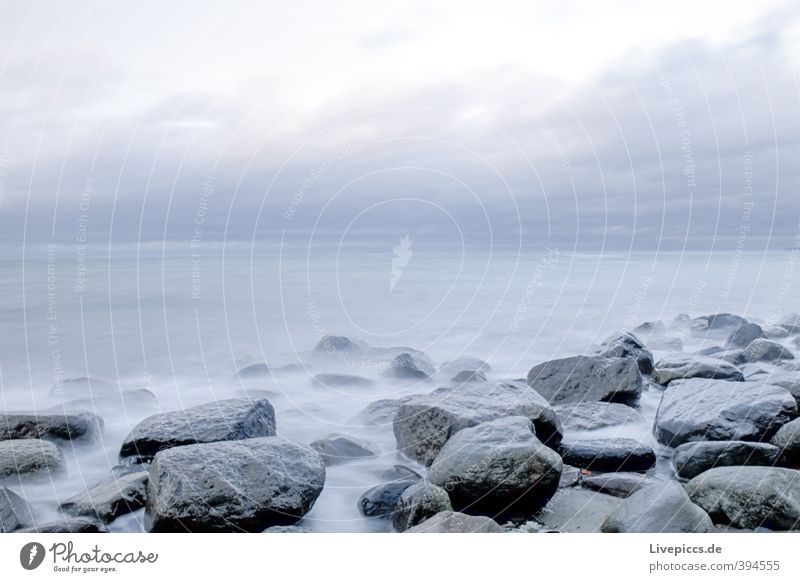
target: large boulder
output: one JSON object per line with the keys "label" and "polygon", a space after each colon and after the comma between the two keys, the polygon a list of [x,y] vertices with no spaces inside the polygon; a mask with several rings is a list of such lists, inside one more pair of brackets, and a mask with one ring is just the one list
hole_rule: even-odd
{"label": "large boulder", "polygon": [[103,430],[103,422],[101,418],[91,412],[55,414],[44,414],[21,412],[10,412],[8,413],[0,413],[0,441],[14,439],[54,439],[65,440],[90,439],[97,436]]}
{"label": "large boulder", "polygon": [[240,531],[259,532],[273,525],[291,525],[300,519],[310,510],[323,488],[325,477],[325,467],[321,456],[313,449],[286,441],[278,437],[264,437],[236,441],[208,443],[176,447],[159,452],[155,457],[149,472],[148,495],[144,524],[148,532],[173,532],[192,531],[203,532]]}
{"label": "large boulder", "polygon": [[603,473],[584,475],[581,482],[584,487],[616,497],[626,498],[646,486],[657,482],[657,480],[642,473],[618,472]]}
{"label": "large boulder", "polygon": [[636,360],[632,358],[610,358],[599,356],[575,356],[568,358],[553,360],[537,365],[530,370],[527,377],[527,383],[552,404],[559,404],[589,401],[617,402],[631,405],[639,399],[642,389],[642,377]]}
{"label": "large boulder", "polygon": [[727,342],[729,345],[743,348],[747,346],[756,339],[766,338],[766,335],[763,329],[757,324],[748,322],[734,329],[728,338]]}
{"label": "large boulder", "polygon": [[406,533],[506,533],[506,530],[493,520],[483,516],[473,516],[451,511],[444,511],[439,513],[419,524],[407,530]]}
{"label": "large boulder", "polygon": [[745,349],[750,361],[764,361],[775,362],[785,360],[793,360],[794,356],[791,351],[779,343],[768,339],[756,339],[749,344]]}
{"label": "large boulder", "polygon": [[673,460],[678,476],[685,479],[691,479],[703,472],[714,467],[754,465],[759,466],[771,466],[777,463],[779,455],[778,447],[765,443],[760,443],[741,441],[706,441],[685,443],[676,448],[673,454]]}
{"label": "large boulder", "polygon": [[123,442],[120,451],[120,460],[132,462],[148,462],[160,451],[173,447],[201,443],[246,439],[256,437],[274,436],[276,429],[274,409],[267,399],[253,400],[243,398],[216,401],[185,409],[153,415],[136,425]]}
{"label": "large boulder", "polygon": [[0,478],[18,475],[38,475],[50,473],[56,473],[64,470],[64,458],[57,446],[51,442],[38,439],[17,439],[0,441]]}
{"label": "large boulder", "polygon": [[552,447],[557,447],[561,439],[561,429],[556,413],[542,396],[522,382],[502,382],[494,386],[464,385],[456,389],[441,388],[428,395],[413,397],[400,406],[394,420],[393,427],[398,449],[409,457],[427,466],[431,464],[447,440],[464,428],[475,426],[483,422],[509,416],[525,416],[533,422],[539,440]]}
{"label": "large boulder", "polygon": [[599,438],[595,439],[563,439],[559,451],[565,463],[585,470],[610,472],[617,471],[645,471],[653,467],[656,462],[656,455],[651,447],[636,440],[628,438]]}
{"label": "large boulder", "polygon": [[601,345],[600,356],[621,358],[626,357],[631,357],[636,360],[640,370],[644,374],[649,374],[653,371],[654,363],[653,356],[646,348],[644,343],[638,337],[631,333],[624,332],[609,336]]}
{"label": "large boulder", "polygon": [[559,405],[554,407],[560,421],[564,433],[580,431],[589,431],[611,426],[616,426],[629,423],[644,422],[644,417],[635,409],[624,404],[601,402],[580,402],[576,403]]}
{"label": "large boulder", "polygon": [[800,471],[790,469],[773,467],[714,467],[697,476],[686,485],[686,489],[693,502],[704,508],[716,523],[727,524],[740,528],[755,528],[762,527],[773,530],[800,530]]}
{"label": "large boulder", "polygon": [[767,325],[762,327],[766,338],[769,339],[781,339],[789,337],[790,333],[787,329],[779,325]]}
{"label": "large boulder", "polygon": [[647,486],[626,497],[616,511],[612,512],[601,528],[604,533],[707,533],[713,530],[712,520],[704,510],[691,501],[681,485],[673,481],[661,481]]}
{"label": "large boulder", "polygon": [[744,381],[744,376],[739,368],[723,360],[702,356],[677,356],[659,361],[656,365],[652,376],[655,381],[663,385],[667,385],[674,380],[695,378],[716,379],[736,381]]}
{"label": "large boulder", "polygon": [[9,489],[4,487],[0,487],[0,533],[7,533],[30,526],[33,522],[32,515],[28,503],[22,498]]}
{"label": "large boulder", "polygon": [[577,488],[560,489],[543,509],[536,516],[537,520],[549,530],[567,533],[595,533],[601,531],[601,527],[609,515],[617,509],[622,501],[617,497],[594,491],[589,491]]}
{"label": "large boulder", "polygon": [[331,434],[324,438],[313,441],[309,446],[321,455],[326,465],[330,466],[361,458],[375,456],[376,454],[371,445],[352,436],[341,434]]}
{"label": "large boulder", "polygon": [[106,481],[79,493],[63,502],[60,506],[61,510],[70,514],[95,518],[104,523],[109,523],[118,517],[137,510],[145,506],[147,499],[147,485],[148,475],[146,471],[139,471]]}
{"label": "large boulder", "polygon": [[384,376],[397,380],[416,381],[423,381],[429,379],[436,371],[423,360],[410,353],[405,352],[398,355],[387,364],[384,372]]}
{"label": "large boulder", "polygon": [[552,497],[558,487],[563,464],[559,455],[536,439],[529,417],[516,416],[496,419],[459,431],[447,441],[429,469],[428,477],[431,482],[442,487],[449,493],[451,502],[456,510],[493,516],[523,515],[541,507]]}
{"label": "large boulder", "polygon": [[379,485],[368,490],[358,499],[358,504],[362,512],[368,517],[387,518],[391,519],[394,515],[399,500],[403,492],[414,484],[419,480],[405,480],[403,481],[396,481]]}
{"label": "large boulder", "polygon": [[654,432],[659,442],[674,447],[687,442],[707,440],[729,441],[734,440],[758,441],[769,440],[778,429],[797,415],[797,403],[787,391],[777,386],[758,382],[731,382],[719,380],[691,379],[672,382],[664,393],[655,418]]}
{"label": "large boulder", "polygon": [[734,314],[723,313],[697,317],[691,320],[691,334],[695,337],[703,337],[725,335],[729,334],[732,330],[740,327],[748,323],[746,319]]}
{"label": "large boulder", "polygon": [[780,456],[780,461],[783,465],[794,468],[800,468],[800,417],[781,427],[769,442],[778,448]]}
{"label": "large boulder", "polygon": [[405,489],[399,498],[393,516],[393,525],[398,532],[403,532],[421,523],[427,519],[443,511],[452,511],[452,506],[447,491],[423,479]]}

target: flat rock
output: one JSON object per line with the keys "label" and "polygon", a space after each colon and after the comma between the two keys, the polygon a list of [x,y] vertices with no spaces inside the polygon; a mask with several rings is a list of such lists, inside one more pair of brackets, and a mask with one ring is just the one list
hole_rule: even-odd
{"label": "flat rock", "polygon": [[616,497],[625,498],[646,486],[657,482],[657,480],[641,473],[618,472],[583,475],[581,482],[584,487]]}
{"label": "flat rock", "polygon": [[685,443],[677,447],[673,454],[673,460],[678,476],[685,479],[691,479],[711,468],[723,466],[742,466],[749,465],[772,466],[778,462],[779,454],[779,448],[770,444],[741,441],[707,441]]}
{"label": "flat rock", "polygon": [[563,464],[559,455],[536,438],[530,418],[517,416],[496,419],[459,431],[447,441],[429,469],[428,477],[432,483],[444,488],[448,492],[454,509],[471,513],[483,514],[495,517],[507,515],[520,515],[542,507],[553,495],[558,487]]}
{"label": "flat rock", "polygon": [[610,426],[615,426],[635,422],[644,422],[644,417],[635,409],[624,404],[600,402],[581,402],[577,403],[558,405],[554,407],[564,432],[589,431]]}
{"label": "flat rock", "polygon": [[315,386],[331,388],[348,387],[367,387],[375,385],[373,381],[364,377],[355,375],[341,374],[326,373],[313,375],[312,382]]}
{"label": "flat rock", "polygon": [[566,533],[595,533],[601,531],[601,527],[611,513],[618,508],[622,500],[616,497],[598,492],[574,488],[559,490],[543,509],[537,514],[536,519],[548,529]]}
{"label": "flat rock", "polygon": [[418,480],[407,480],[405,481],[396,481],[389,483],[379,485],[368,490],[359,498],[358,504],[363,514],[369,517],[385,518],[392,519],[394,515],[397,504],[403,492],[411,486],[415,484]]}
{"label": "flat rock", "polygon": [[636,440],[628,438],[613,438],[591,439],[586,438],[574,440],[568,439],[563,440],[559,449],[564,463],[586,470],[597,471],[645,471],[653,467],[656,462],[656,455],[651,447]]}
{"label": "flat rock", "polygon": [[245,439],[255,437],[274,436],[276,428],[274,410],[268,400],[231,399],[212,402],[180,410],[152,415],[136,425],[123,442],[120,452],[120,459],[136,462],[148,462],[158,452],[168,448],[193,444]]}
{"label": "flat rock", "polygon": [[176,447],[159,452],[155,457],[149,472],[148,495],[144,522],[145,530],[153,532],[193,532],[240,531],[260,532],[273,525],[292,525],[302,518],[311,508],[322,490],[325,480],[325,467],[321,457],[315,450],[275,437],[263,437],[236,441],[206,443]]}
{"label": "flat rock", "polygon": [[300,526],[293,525],[289,526],[273,526],[266,529],[261,533],[275,533],[279,534],[294,533],[313,533],[308,529]]}
{"label": "flat rock", "polygon": [[17,439],[0,441],[0,478],[16,475],[32,475],[61,472],[64,468],[64,460],[62,454],[56,445],[51,442],[38,439]]}
{"label": "flat rock", "polygon": [[95,520],[84,517],[74,517],[63,519],[18,530],[16,533],[36,533],[40,534],[57,533],[110,533],[105,525]]}
{"label": "flat rock", "polygon": [[603,357],[612,357],[616,358],[631,357],[636,360],[640,370],[644,374],[648,374],[652,373],[654,365],[653,355],[646,348],[644,343],[638,337],[631,333],[621,332],[610,336],[603,341],[599,355]]}
{"label": "flat rock", "polygon": [[636,360],[632,358],[609,358],[597,356],[575,356],[569,358],[554,360],[537,365],[528,372],[527,383],[552,404],[562,404],[589,401],[617,402],[627,404],[633,404],[638,400],[642,390],[642,377]]}
{"label": "flat rock", "polygon": [[748,345],[745,349],[750,361],[761,361],[776,362],[784,360],[793,360],[794,356],[791,351],[779,343],[772,340],[764,339],[756,339]]}
{"label": "flat rock", "polygon": [[32,514],[27,502],[8,488],[0,487],[0,533],[7,533],[30,526],[33,522]]}
{"label": "flat rock", "polygon": [[661,481],[646,486],[625,498],[617,509],[608,518],[600,530],[606,533],[705,533],[713,531],[713,523],[708,514],[700,507],[693,503],[681,485],[673,481]]}
{"label": "flat rock", "polygon": [[764,527],[771,530],[784,531],[800,529],[800,471],[784,468],[747,466],[749,467],[720,467],[711,469],[697,476],[686,485],[686,489],[693,502],[704,508],[716,523],[742,528],[753,528]]}
{"label": "flat rock", "polygon": [[800,417],[781,427],[769,442],[778,448],[780,455],[780,463],[788,467],[795,468],[800,468]]}
{"label": "flat rock", "polygon": [[710,335],[729,335],[731,331],[748,323],[746,319],[734,314],[723,313],[698,317],[691,320],[691,334],[695,337],[707,337]]}
{"label": "flat rock", "polygon": [[493,520],[483,516],[472,516],[461,513],[450,511],[445,511],[439,513],[416,526],[410,529],[405,533],[504,533],[507,531]]}
{"label": "flat rock", "polygon": [[777,386],[758,382],[731,382],[720,380],[692,379],[672,382],[665,390],[655,418],[654,433],[659,442],[674,447],[687,442],[707,440],[720,441],[742,440],[751,441],[768,440],[779,428],[797,415],[797,404],[787,391]]}
{"label": "flat rock", "polygon": [[743,348],[747,346],[752,342],[757,339],[765,338],[766,336],[763,329],[757,324],[748,322],[734,328],[728,338],[727,343],[732,346]]}
{"label": "flat rock", "polygon": [[46,439],[67,440],[90,439],[95,437],[102,432],[104,424],[101,418],[91,412],[55,414],[43,414],[24,412],[9,412],[0,414],[0,440],[23,439]]}
{"label": "flat rock", "polygon": [[677,356],[661,360],[656,365],[652,376],[655,381],[663,385],[667,385],[671,382],[678,379],[702,378],[709,379],[719,379],[735,381],[744,381],[744,376],[739,368],[725,361],[705,356]]}
{"label": "flat rock", "polygon": [[68,499],[60,505],[60,509],[67,513],[99,519],[102,523],[109,523],[118,517],[137,510],[145,506],[147,499],[147,485],[148,475],[145,470],[121,476],[117,478],[99,484]]}
{"label": "flat rock", "polygon": [[443,511],[452,511],[452,506],[447,491],[427,481],[419,481],[405,489],[398,500],[393,517],[393,525],[398,532],[403,532],[417,525]]}
{"label": "flat rock", "polygon": [[351,436],[342,434],[331,434],[324,438],[313,441],[309,446],[321,455],[326,465],[334,465],[361,458],[374,456],[377,454],[370,444]]}

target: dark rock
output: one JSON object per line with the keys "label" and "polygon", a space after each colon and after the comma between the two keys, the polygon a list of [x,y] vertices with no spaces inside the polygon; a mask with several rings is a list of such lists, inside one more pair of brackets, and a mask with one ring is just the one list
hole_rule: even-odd
{"label": "dark rock", "polygon": [[765,338],[764,330],[758,324],[752,323],[745,323],[733,330],[728,338],[727,343],[732,346],[743,348],[747,346],[752,342],[757,339]]}
{"label": "dark rock", "polygon": [[603,493],[578,489],[564,489],[558,491],[543,509],[536,515],[536,519],[548,529],[566,533],[595,533],[601,531],[601,527],[611,513],[617,510],[623,500]]}
{"label": "dark rock", "polygon": [[6,487],[0,487],[0,533],[7,533],[30,526],[33,522],[30,508],[25,500]]}
{"label": "dark rock", "polygon": [[800,417],[781,427],[770,441],[772,445],[776,446],[780,453],[780,463],[788,467],[795,468],[800,468]]}
{"label": "dark rock", "polygon": [[89,412],[65,414],[42,414],[23,412],[10,412],[8,413],[0,413],[0,440],[23,439],[50,439],[67,440],[90,439],[97,436],[103,429],[103,420],[95,414]]}
{"label": "dark rock", "polygon": [[149,417],[137,424],[123,442],[120,452],[120,459],[138,462],[149,462],[157,452],[172,447],[266,436],[274,436],[276,428],[274,410],[269,400],[230,399],[212,402],[181,410],[157,414]]}
{"label": "dark rock", "polygon": [[561,430],[557,416],[552,408],[537,392],[521,382],[502,382],[493,386],[464,385],[457,389],[439,389],[428,395],[413,397],[399,408],[393,423],[398,449],[409,457],[427,466],[431,464],[445,442],[460,430],[494,419],[510,416],[525,416],[533,422],[537,437],[548,446],[557,447],[561,439]]}
{"label": "dark rock", "polygon": [[654,432],[659,442],[674,447],[686,442],[701,441],[727,441],[736,440],[757,441],[768,440],[779,428],[797,415],[797,404],[788,392],[780,387],[758,382],[731,382],[719,380],[691,379],[672,382],[664,393],[655,418]]}
{"label": "dark rock", "polygon": [[783,360],[793,360],[794,356],[791,351],[786,348],[779,343],[771,340],[763,339],[756,339],[748,345],[745,349],[750,361],[764,361],[775,362]]}
{"label": "dark rock", "polygon": [[56,473],[64,470],[64,459],[57,446],[51,442],[38,439],[17,439],[0,441],[0,478],[16,475],[32,475],[46,473]]}
{"label": "dark rock", "polygon": [[600,402],[582,402],[578,403],[559,405],[554,407],[564,432],[587,431],[610,426],[616,426],[633,422],[644,422],[644,418],[637,410],[624,404]]}
{"label": "dark rock", "polygon": [[450,381],[455,384],[474,383],[483,383],[487,382],[487,378],[483,372],[476,370],[463,370],[455,375]]}
{"label": "dark rock", "polygon": [[563,464],[560,457],[536,438],[529,418],[517,416],[496,419],[459,431],[447,441],[429,469],[428,477],[432,483],[448,491],[454,510],[496,516],[503,515],[521,515],[543,506],[555,492],[558,487]]}
{"label": "dark rock", "polygon": [[147,485],[148,475],[146,471],[140,471],[107,481],[71,497],[60,505],[60,509],[67,513],[99,519],[102,523],[109,523],[118,517],[137,510],[145,506],[147,499]]}
{"label": "dark rock", "polygon": [[110,533],[105,525],[95,520],[84,517],[75,517],[63,519],[19,530],[15,533],[36,533],[40,534],[59,533]]}
{"label": "dark rock", "polygon": [[765,527],[771,530],[783,531],[800,529],[800,471],[774,467],[715,467],[692,479],[685,487],[693,502],[704,508],[715,522],[741,528]]}
{"label": "dark rock", "polygon": [[451,511],[452,507],[447,492],[443,489],[426,481],[420,481],[405,489],[398,500],[393,517],[394,528],[399,532],[405,531],[443,511]]}
{"label": "dark rock", "polygon": [[338,434],[331,434],[324,438],[313,441],[309,446],[321,455],[326,465],[334,465],[361,458],[375,456],[376,452],[366,443],[348,435]]}
{"label": "dark rock", "polygon": [[486,362],[480,359],[471,357],[459,357],[442,365],[440,372],[446,377],[454,376],[455,375],[462,371],[469,370],[475,370],[487,374],[492,371],[492,367]]}
{"label": "dark rock", "polygon": [[597,356],[576,356],[568,358],[549,361],[533,367],[528,373],[527,383],[552,404],[559,404],[588,401],[601,401],[634,404],[638,399],[642,390],[642,378],[636,361],[632,358],[608,358]]}
{"label": "dark rock", "polygon": [[361,510],[367,517],[387,518],[391,519],[394,515],[396,507],[401,496],[404,491],[417,482],[417,480],[408,480],[404,481],[397,481],[376,486],[365,492],[359,499],[358,503]]}
{"label": "dark rock", "polygon": [[331,387],[335,388],[342,387],[366,387],[373,386],[374,382],[370,379],[355,375],[337,374],[316,374],[312,380],[313,384],[319,387]]}
{"label": "dark rock", "polygon": [[733,365],[722,360],[701,356],[678,356],[662,360],[657,363],[653,375],[653,380],[665,386],[674,380],[683,379],[699,378],[738,381],[744,381],[744,377],[740,369]]}
{"label": "dark rock", "polygon": [[263,437],[237,441],[217,442],[177,447],[158,452],[149,471],[148,497],[144,522],[145,530],[155,532],[261,531],[273,525],[290,525],[298,521],[310,510],[323,488],[325,477],[325,467],[321,456],[310,448],[291,443],[279,437]]}
{"label": "dark rock", "polygon": [[54,385],[49,392],[49,396],[58,400],[93,399],[99,397],[118,397],[120,392],[119,387],[111,383],[101,380],[85,377],[68,379]]}
{"label": "dark rock", "polygon": [[617,510],[611,514],[601,528],[604,533],[706,533],[713,530],[712,520],[702,508],[692,503],[681,485],[673,481],[661,481],[646,486],[624,499]]}
{"label": "dark rock", "polygon": [[422,381],[430,378],[432,371],[420,365],[420,361],[416,360],[410,353],[402,353],[392,360],[384,371],[384,375],[390,378],[401,380],[405,380]]}
{"label": "dark rock", "polygon": [[572,440],[564,439],[561,444],[560,451],[563,461],[578,468],[595,471],[645,471],[653,467],[656,462],[656,456],[652,448],[633,439],[627,438],[605,438],[601,439],[586,439]]}
{"label": "dark rock", "polygon": [[481,516],[472,516],[461,513],[449,511],[443,511],[428,519],[420,524],[409,529],[406,533],[505,533],[506,531],[492,519]]}
{"label": "dark rock", "polygon": [[645,374],[649,374],[653,371],[654,363],[653,356],[646,348],[644,343],[637,337],[633,333],[623,333],[613,334],[603,341],[599,355],[603,357],[613,357],[618,358],[631,357],[636,360],[641,372]]}
{"label": "dark rock", "polygon": [[657,480],[640,473],[616,472],[587,475],[583,476],[581,483],[586,488],[608,494],[615,497],[626,498],[646,486],[657,482]]}
{"label": "dark rock", "polygon": [[754,465],[771,466],[777,463],[779,454],[779,448],[770,444],[739,441],[717,441],[713,442],[701,442],[685,443],[676,448],[673,454],[673,460],[678,476],[685,479],[691,479],[703,472],[714,467]]}

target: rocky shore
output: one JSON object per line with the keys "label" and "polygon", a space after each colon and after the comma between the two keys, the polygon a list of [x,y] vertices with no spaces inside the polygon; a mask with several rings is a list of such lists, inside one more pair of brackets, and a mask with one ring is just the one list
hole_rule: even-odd
{"label": "rocky shore", "polygon": [[[800,530],[800,366],[794,356],[800,349],[800,315],[792,315],[769,327],[731,313],[691,318],[684,314],[669,322],[650,322],[612,335],[591,352],[532,364],[525,379],[497,377],[489,362],[470,357],[437,364],[423,352],[406,347],[376,348],[346,337],[325,336],[299,364],[275,368],[260,362],[237,371],[235,380],[257,385],[260,378],[307,373],[307,381],[318,389],[369,391],[379,381],[417,387],[419,391],[395,399],[375,398],[351,423],[376,432],[390,426],[396,443],[389,451],[344,430],[304,442],[281,435],[281,420],[267,392],[254,389],[239,398],[214,399],[176,411],[158,411],[156,395],[146,390],[124,391],[110,383],[84,377],[53,386],[50,396],[57,404],[42,410],[0,412],[0,532],[104,532],[124,515],[139,514],[145,532],[303,532],[315,529],[307,515],[324,492],[329,471],[389,455],[396,465],[360,496],[356,506],[365,519],[386,524],[382,529],[400,532],[711,532]],[[64,454],[72,447],[98,447],[106,429],[105,414],[119,405],[149,411],[119,445],[116,465],[105,478],[58,503],[59,519],[43,521],[26,493],[26,484],[49,480],[54,483],[71,470]],[[627,428],[652,423],[647,439]],[[652,410],[642,404],[645,400],[658,403]]]}

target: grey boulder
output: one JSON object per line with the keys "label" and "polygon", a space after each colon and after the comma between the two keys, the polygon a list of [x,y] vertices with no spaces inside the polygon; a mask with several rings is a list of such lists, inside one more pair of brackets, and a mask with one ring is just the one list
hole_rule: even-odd
{"label": "grey boulder", "polygon": [[653,355],[646,348],[644,343],[638,337],[631,333],[624,332],[612,335],[602,342],[599,355],[605,357],[614,357],[618,358],[631,357],[636,360],[640,370],[644,374],[648,374],[652,373],[654,365]]}
{"label": "grey boulder", "polygon": [[96,437],[103,429],[103,422],[101,418],[91,412],[55,414],[44,414],[21,412],[0,413],[0,440],[23,439],[51,439],[66,440],[89,439]]}
{"label": "grey boulder", "polygon": [[331,434],[324,438],[313,441],[309,446],[321,455],[326,465],[334,465],[361,458],[375,456],[376,454],[371,445],[352,436],[341,434]]}
{"label": "grey boulder", "polygon": [[32,476],[63,471],[64,467],[64,460],[62,454],[56,445],[51,442],[38,439],[17,439],[0,441],[0,478],[18,475]]}
{"label": "grey boulder", "polygon": [[679,356],[662,360],[657,363],[652,376],[655,381],[663,385],[667,385],[674,380],[695,378],[718,379],[736,381],[744,381],[744,376],[739,368],[723,360],[702,356]]}
{"label": "grey boulder", "polygon": [[0,533],[7,533],[30,526],[33,522],[32,514],[27,502],[8,488],[0,487]]}
{"label": "grey boulder", "polygon": [[467,356],[463,356],[450,361],[442,365],[440,372],[447,377],[455,375],[462,371],[469,370],[479,371],[485,374],[492,372],[492,367],[486,362],[480,359]]}
{"label": "grey boulder", "polygon": [[752,342],[757,339],[765,338],[764,330],[758,324],[752,323],[746,323],[733,330],[728,338],[727,342],[729,345],[742,348],[747,346]]}
{"label": "grey boulder", "polygon": [[463,370],[452,377],[451,382],[458,385],[466,383],[483,383],[487,382],[487,378],[485,374],[478,370]]}
{"label": "grey boulder", "polygon": [[628,438],[606,438],[588,439],[566,439],[562,441],[559,451],[565,463],[585,470],[611,472],[618,471],[645,471],[653,467],[656,462],[656,455],[651,447],[636,440]]}
{"label": "grey boulder", "polygon": [[536,516],[537,521],[544,525],[547,529],[565,533],[596,533],[601,531],[601,527],[611,513],[617,510],[622,500],[616,497],[599,492],[585,490],[577,488],[559,490],[543,509]]}
{"label": "grey boulder", "polygon": [[770,441],[772,445],[776,446],[780,453],[780,463],[788,467],[800,468],[800,417],[781,427]]}
{"label": "grey boulder", "polygon": [[744,349],[751,361],[764,361],[775,362],[785,360],[793,360],[794,356],[791,351],[779,343],[768,339],[756,339]]}
{"label": "grey boulder", "polygon": [[677,447],[673,454],[673,460],[678,476],[685,479],[691,479],[703,472],[714,467],[754,465],[771,466],[777,463],[779,455],[779,448],[770,444],[741,441],[708,441],[685,443]]}
{"label": "grey boulder", "polygon": [[450,511],[443,511],[426,520],[418,525],[409,529],[406,533],[506,533],[506,530],[493,520],[489,518],[481,516],[472,516],[461,513]]}
{"label": "grey boulder", "polygon": [[393,516],[393,525],[398,532],[405,531],[443,511],[452,511],[452,506],[448,494],[444,489],[433,484],[428,481],[419,481],[404,490],[399,497]]}
{"label": "grey boulder", "polygon": [[384,376],[397,380],[416,381],[423,381],[429,379],[434,372],[433,368],[427,365],[424,361],[410,353],[405,352],[398,355],[386,364],[386,368],[384,371]]}
{"label": "grey boulder", "polygon": [[638,400],[642,390],[642,377],[636,360],[632,358],[610,358],[598,356],[575,356],[567,358],[549,361],[534,367],[528,372],[527,383],[552,404],[559,404],[589,401],[619,402],[631,405]]}
{"label": "grey boulder", "polygon": [[635,409],[624,404],[601,402],[581,402],[554,406],[554,409],[561,423],[563,432],[589,431],[611,426],[616,426],[629,423],[644,422],[644,417]]}
{"label": "grey boulder", "polygon": [[363,514],[369,517],[386,518],[391,519],[394,515],[400,497],[404,491],[416,483],[418,480],[406,480],[404,481],[397,481],[376,486],[366,491],[359,499],[358,504]]}
{"label": "grey boulder", "polygon": [[148,475],[145,470],[120,476],[115,479],[103,482],[64,501],[60,506],[60,510],[70,514],[95,518],[104,523],[109,523],[118,517],[137,510],[145,506],[147,499],[147,485]]}
{"label": "grey boulder", "polygon": [[611,473],[604,473],[592,474],[583,476],[581,482],[584,487],[616,497],[626,498],[646,486],[657,482],[657,480],[641,473],[619,472],[613,472]]}
{"label": "grey boulder", "polygon": [[352,420],[354,424],[366,426],[374,426],[392,424],[392,423],[400,408],[404,403],[408,402],[414,398],[413,396],[408,396],[397,399],[382,399],[374,401],[368,405],[355,416]]}
{"label": "grey boulder", "polygon": [[712,520],[702,508],[692,502],[681,485],[673,481],[661,481],[642,488],[623,500],[618,509],[611,513],[600,529],[606,533],[706,533],[713,530]]}

